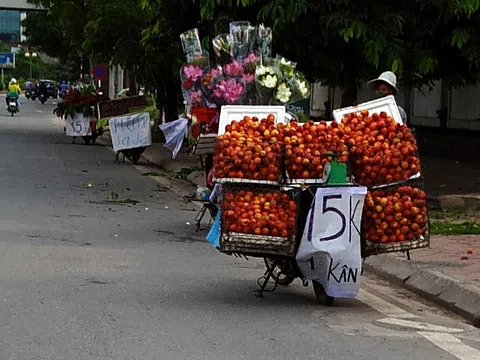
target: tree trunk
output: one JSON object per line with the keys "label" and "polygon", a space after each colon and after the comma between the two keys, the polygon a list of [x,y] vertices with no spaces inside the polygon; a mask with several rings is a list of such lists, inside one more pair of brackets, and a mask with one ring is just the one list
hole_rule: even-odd
{"label": "tree trunk", "polygon": [[163,82],[159,82],[157,83],[156,94],[156,108],[157,108],[159,112],[159,116],[154,120],[154,131],[158,131],[158,127],[162,122],[163,114],[164,110],[165,98],[165,94],[163,90],[164,88]]}
{"label": "tree trunk", "polygon": [[134,67],[130,65],[127,65],[128,85],[129,85],[128,96],[133,96],[137,95],[137,86],[135,74]]}
{"label": "tree trunk", "polygon": [[165,121],[168,122],[177,120],[179,115],[178,112],[179,108],[178,99],[178,94],[180,90],[180,86],[172,79],[168,79],[171,80],[167,82],[164,87],[166,99],[165,104]]}

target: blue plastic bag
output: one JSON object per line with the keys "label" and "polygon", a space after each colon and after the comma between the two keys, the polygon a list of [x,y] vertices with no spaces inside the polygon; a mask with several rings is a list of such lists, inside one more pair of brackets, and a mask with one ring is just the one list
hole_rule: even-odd
{"label": "blue plastic bag", "polygon": [[221,214],[220,209],[217,213],[216,217],[206,238],[215,248],[219,249],[220,237],[220,222]]}

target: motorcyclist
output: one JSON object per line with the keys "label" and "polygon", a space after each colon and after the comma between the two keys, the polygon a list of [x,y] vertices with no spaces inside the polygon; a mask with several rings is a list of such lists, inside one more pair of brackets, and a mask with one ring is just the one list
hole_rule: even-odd
{"label": "motorcyclist", "polygon": [[9,84],[6,99],[7,108],[8,108],[10,99],[15,99],[17,108],[18,110],[18,99],[21,92],[21,90],[17,83],[16,79],[12,78]]}
{"label": "motorcyclist", "polygon": [[38,90],[38,95],[40,98],[40,95],[45,95],[46,98],[48,98],[47,87],[45,83],[46,82],[41,81],[40,82],[37,88]]}

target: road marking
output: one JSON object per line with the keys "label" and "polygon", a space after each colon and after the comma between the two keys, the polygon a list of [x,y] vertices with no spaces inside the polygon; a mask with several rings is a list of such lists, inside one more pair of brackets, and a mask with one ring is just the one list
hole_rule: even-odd
{"label": "road marking", "polygon": [[45,111],[39,110],[35,111],[38,113],[43,113]]}
{"label": "road marking", "polygon": [[386,301],[362,289],[361,288],[356,298],[356,299],[373,309],[377,311],[386,316],[391,317],[402,319],[412,319],[418,317]]}
{"label": "road marking", "polygon": [[447,352],[452,355],[458,359],[463,360],[480,360],[480,351],[477,350],[467,345],[463,344],[463,342],[450,334],[430,332],[418,332],[418,334],[422,336],[436,346]]}
{"label": "road marking", "polygon": [[381,323],[408,328],[417,330],[421,330],[430,332],[447,333],[460,333],[465,331],[457,328],[451,328],[443,326],[425,323],[426,322],[420,322],[408,320],[395,318],[385,318],[376,321]]}

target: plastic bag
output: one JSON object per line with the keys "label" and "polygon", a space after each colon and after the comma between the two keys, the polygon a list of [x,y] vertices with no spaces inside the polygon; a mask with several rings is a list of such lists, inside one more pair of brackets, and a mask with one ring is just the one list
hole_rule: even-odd
{"label": "plastic bag", "polygon": [[306,225],[296,257],[297,263],[303,275],[309,280],[316,280],[322,284],[328,296],[342,298],[355,298],[360,288],[362,268],[360,236],[359,232],[365,196],[367,191],[366,187],[331,187],[329,188],[318,188],[312,205],[308,215]]}
{"label": "plastic bag", "polygon": [[218,249],[220,245],[220,224],[221,214],[220,209],[217,214],[214,222],[206,238],[209,243],[213,246]]}
{"label": "plastic bag", "polygon": [[188,119],[184,118],[177,119],[178,120],[164,124],[159,126],[160,130],[164,133],[165,139],[166,140],[164,146],[172,152],[172,158],[175,159],[182,146],[184,139],[187,135],[188,127]]}

